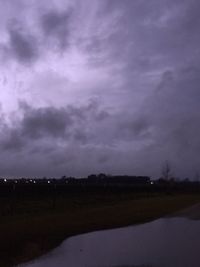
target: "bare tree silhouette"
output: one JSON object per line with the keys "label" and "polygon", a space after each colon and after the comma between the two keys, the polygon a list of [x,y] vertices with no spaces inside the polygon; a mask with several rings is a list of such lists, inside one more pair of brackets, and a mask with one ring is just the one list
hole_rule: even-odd
{"label": "bare tree silhouette", "polygon": [[169,161],[166,160],[162,167],[161,174],[162,174],[162,178],[166,179],[164,180],[169,180],[172,176],[171,166],[169,162]]}

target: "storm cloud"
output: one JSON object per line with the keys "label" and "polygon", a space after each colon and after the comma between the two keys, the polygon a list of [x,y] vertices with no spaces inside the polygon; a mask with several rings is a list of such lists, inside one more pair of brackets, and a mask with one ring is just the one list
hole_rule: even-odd
{"label": "storm cloud", "polygon": [[70,23],[71,13],[72,11],[67,10],[67,11],[60,13],[52,10],[46,13],[41,16],[41,24],[42,30],[45,36],[49,41],[49,39],[53,39],[55,43],[57,43],[61,49],[65,49],[68,44],[69,46]]}
{"label": "storm cloud", "polygon": [[118,173],[159,176],[162,163],[168,160],[172,166],[174,176],[191,177],[199,170],[200,162],[199,158],[200,150],[200,106],[200,77],[200,22],[199,13],[200,5],[197,0],[186,1],[158,0],[145,1],[141,0],[79,1],[64,0],[35,2],[28,3],[24,0],[10,1],[0,0],[0,7],[0,57],[1,63],[0,82],[1,122],[0,129],[0,175],[17,176],[48,176],[72,175],[83,176],[92,173],[104,172],[113,174]]}

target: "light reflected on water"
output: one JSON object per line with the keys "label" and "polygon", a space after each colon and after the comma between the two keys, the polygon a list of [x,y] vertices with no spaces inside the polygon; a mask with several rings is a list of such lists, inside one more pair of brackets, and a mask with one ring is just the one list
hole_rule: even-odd
{"label": "light reflected on water", "polygon": [[95,232],[76,236],[68,239],[58,248],[47,255],[32,263],[27,264],[22,266],[31,267],[200,267],[200,222],[181,218],[170,219],[162,219],[146,224],[110,230]]}

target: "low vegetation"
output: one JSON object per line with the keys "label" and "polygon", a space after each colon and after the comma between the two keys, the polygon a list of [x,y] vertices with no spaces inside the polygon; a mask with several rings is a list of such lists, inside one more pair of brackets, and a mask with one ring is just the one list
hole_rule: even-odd
{"label": "low vegetation", "polygon": [[0,266],[4,267],[13,266],[22,262],[28,261],[41,255],[60,244],[65,239],[70,236],[85,232],[118,227],[147,222],[184,208],[194,204],[200,202],[200,195],[195,193],[191,194],[182,194],[178,193],[174,194],[164,193],[114,193],[110,192],[105,194],[99,193],[83,193],[60,196],[55,199],[48,196],[34,198],[30,197],[13,199],[1,198],[0,211],[1,216],[0,229]]}

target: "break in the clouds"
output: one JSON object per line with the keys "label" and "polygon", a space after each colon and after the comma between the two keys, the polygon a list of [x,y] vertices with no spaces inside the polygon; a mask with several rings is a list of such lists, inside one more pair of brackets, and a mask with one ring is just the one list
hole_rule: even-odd
{"label": "break in the clouds", "polygon": [[53,176],[70,175],[81,176],[99,172],[159,176],[161,167],[166,160],[170,162],[174,175],[184,177],[193,177],[200,167],[200,143],[199,139],[200,131],[200,77],[200,19],[199,15],[200,5],[197,0],[184,1],[176,0],[87,0],[49,1],[0,0],[0,58],[1,62],[0,81],[1,124],[0,129],[0,175],[17,176]]}

